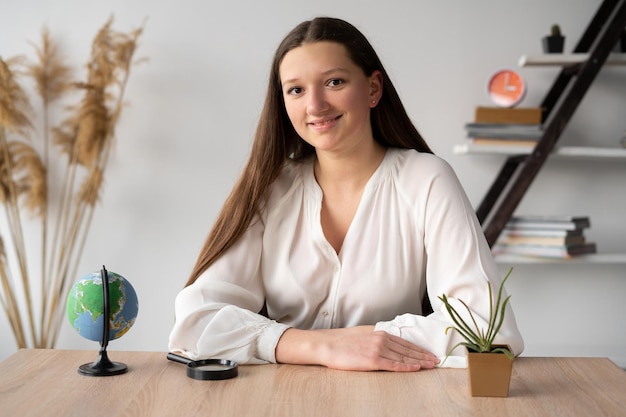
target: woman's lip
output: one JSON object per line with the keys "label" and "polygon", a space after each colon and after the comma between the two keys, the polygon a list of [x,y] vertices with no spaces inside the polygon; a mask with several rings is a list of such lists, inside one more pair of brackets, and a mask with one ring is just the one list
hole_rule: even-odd
{"label": "woman's lip", "polygon": [[308,123],[309,126],[315,127],[322,128],[330,125],[341,117],[342,116],[338,116],[334,117],[321,120],[317,120],[309,122]]}

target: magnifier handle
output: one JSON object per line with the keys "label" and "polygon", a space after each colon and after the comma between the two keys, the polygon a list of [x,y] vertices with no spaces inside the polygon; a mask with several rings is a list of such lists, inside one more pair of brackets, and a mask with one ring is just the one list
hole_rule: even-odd
{"label": "magnifier handle", "polygon": [[181,363],[186,364],[193,362],[193,360],[183,356],[169,352],[167,355],[167,359],[170,360]]}

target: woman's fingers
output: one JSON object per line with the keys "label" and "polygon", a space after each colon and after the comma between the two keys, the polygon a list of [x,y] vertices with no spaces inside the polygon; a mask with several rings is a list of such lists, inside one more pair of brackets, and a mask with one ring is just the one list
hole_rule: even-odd
{"label": "woman's fingers", "polygon": [[380,331],[382,332],[375,332],[380,339],[381,352],[380,357],[389,361],[395,366],[399,364],[414,365],[420,365],[420,368],[434,368],[439,361],[436,356],[414,344],[399,337]]}
{"label": "woman's fingers", "polygon": [[391,335],[381,331],[380,333],[385,333],[385,336],[388,340],[387,346],[392,354],[398,355],[402,358],[407,359],[426,360],[437,360],[436,356],[430,352],[416,345],[397,336]]}

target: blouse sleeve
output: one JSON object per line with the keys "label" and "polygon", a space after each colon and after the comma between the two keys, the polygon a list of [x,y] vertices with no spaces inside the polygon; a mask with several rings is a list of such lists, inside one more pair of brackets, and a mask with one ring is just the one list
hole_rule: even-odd
{"label": "blouse sleeve", "polygon": [[[479,327],[486,328],[489,314],[489,281],[495,294],[502,280],[475,213],[458,179],[449,165],[440,159],[433,157],[419,169],[428,169],[431,173],[427,189],[421,197],[422,204],[416,203],[416,207],[421,207],[417,222],[423,226],[424,253],[427,289],[434,312],[426,317],[410,314],[399,315],[393,321],[377,323],[376,328],[404,338],[432,352],[443,360],[454,346],[464,340],[454,331],[445,331],[453,323],[439,296],[445,293],[450,302],[464,317],[469,318],[467,310],[458,300],[463,300],[469,307]],[[506,311],[504,322],[493,343],[508,345],[516,356],[523,351],[524,345],[510,302]],[[466,348],[457,347],[445,362],[444,366],[465,367]]]}
{"label": "blouse sleeve", "polygon": [[234,360],[240,363],[258,364],[275,362],[274,350],[279,338],[288,327],[255,313],[262,309],[265,298],[260,273],[260,263],[262,248],[263,222],[255,217],[246,233],[193,283],[182,290],[177,296],[175,302],[175,323],[169,338],[169,351],[182,353],[192,359],[209,358],[220,358]]}

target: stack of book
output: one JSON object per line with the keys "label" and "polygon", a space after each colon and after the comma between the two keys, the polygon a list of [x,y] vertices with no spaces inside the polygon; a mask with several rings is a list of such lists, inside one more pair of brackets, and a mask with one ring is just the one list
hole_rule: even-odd
{"label": "stack of book", "polygon": [[567,259],[577,255],[596,253],[596,244],[592,242],[587,242],[583,231],[590,227],[590,219],[586,216],[515,216],[510,219],[493,248],[494,255],[512,254],[538,257]]}
{"label": "stack of book", "polygon": [[542,113],[541,108],[530,107],[522,108],[506,108],[477,106],[474,121],[465,125],[470,147],[475,149],[490,150],[494,148],[505,148],[515,152],[519,150],[528,153],[533,149],[542,135]]}

